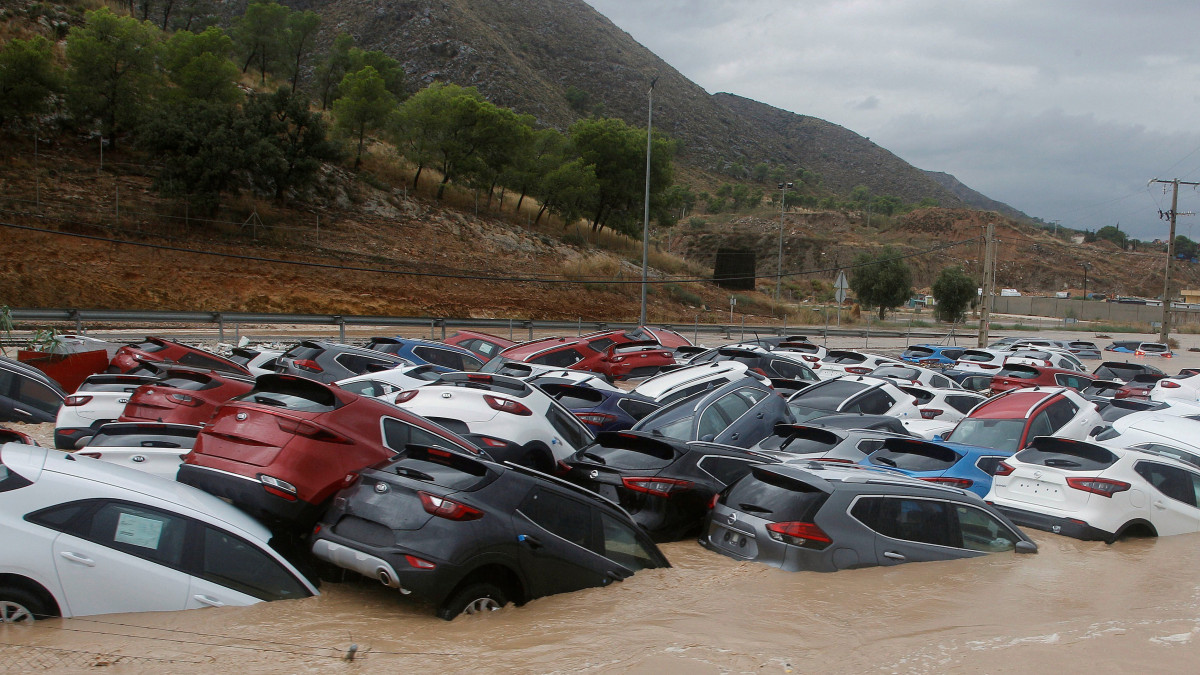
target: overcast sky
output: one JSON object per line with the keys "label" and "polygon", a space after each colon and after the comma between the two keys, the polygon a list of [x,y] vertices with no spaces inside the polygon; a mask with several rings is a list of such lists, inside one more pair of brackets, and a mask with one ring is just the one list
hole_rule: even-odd
{"label": "overcast sky", "polygon": [[[1170,208],[1170,195],[1147,183],[1151,178],[1200,180],[1200,1],[1053,0],[585,0],[615,24],[708,92],[728,92],[838,124],[869,138],[920,169],[949,172],[971,188],[1041,219],[1083,229],[1114,225],[1140,239],[1166,238],[1167,225],[1157,214]],[[1179,212],[1200,211],[1200,191],[1180,187]],[[1200,240],[1200,218],[1179,216],[1177,233]]]}

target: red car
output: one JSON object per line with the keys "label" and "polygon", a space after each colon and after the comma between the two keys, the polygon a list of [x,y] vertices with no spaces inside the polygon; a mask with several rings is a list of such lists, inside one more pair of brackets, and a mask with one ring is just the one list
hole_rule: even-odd
{"label": "red car", "polygon": [[1013,390],[996,396],[977,406],[944,437],[947,442],[984,447],[1014,453],[1026,447],[1034,437],[1051,435],[1078,440],[1084,439],[1105,423],[1094,404],[1072,389],[1061,387],[1042,387],[1027,389]]}
{"label": "red car", "polygon": [[486,362],[504,349],[518,343],[511,340],[483,332],[467,330],[460,330],[443,340],[444,343],[464,348],[474,353]]}
{"label": "red car", "polygon": [[199,425],[209,420],[218,406],[232,398],[249,392],[255,386],[252,379],[214,372],[170,367],[164,374],[161,380],[139,386],[130,397],[124,411],[118,419],[122,422],[159,422],[194,425]]}
{"label": "red car", "polygon": [[121,346],[111,359],[107,372],[112,373],[126,373],[137,368],[148,362],[162,362],[251,376],[250,371],[243,366],[221,356],[193,347],[176,342],[155,337],[147,337],[142,343]]}
{"label": "red car", "polygon": [[665,347],[669,349],[676,349],[680,347],[688,347],[693,346],[693,342],[683,335],[670,329],[646,326],[641,326],[626,334],[635,339],[646,340],[653,340]]}
{"label": "red car", "polygon": [[26,433],[0,426],[0,445],[11,442],[32,445],[40,445],[37,441]]}
{"label": "red car", "polygon": [[1158,381],[1167,378],[1165,374],[1147,374],[1134,375],[1132,379],[1115,392],[1113,399],[1130,399],[1149,400],[1151,392]]}
{"label": "red car", "polygon": [[602,374],[612,380],[642,377],[656,374],[662,367],[676,364],[671,351],[654,341],[632,340],[622,331],[607,331],[582,336],[578,338],[553,337],[521,343],[506,349],[499,354],[500,358],[559,368],[591,371]]}
{"label": "red car", "polygon": [[259,376],[253,390],[218,407],[210,423],[203,428],[178,473],[177,480],[226,499],[251,514],[270,523],[305,529],[315,521],[332,495],[357,477],[356,472],[390,458],[411,444],[479,455],[480,451],[468,441],[420,417],[379,400],[304,378],[282,374]]}
{"label": "red car", "polygon": [[1076,371],[1043,366],[1037,366],[1021,364],[1007,364],[991,379],[991,392],[998,393],[1014,389],[1038,386],[1048,386],[1053,387],[1062,386],[1081,391],[1089,386],[1095,378],[1091,375]]}

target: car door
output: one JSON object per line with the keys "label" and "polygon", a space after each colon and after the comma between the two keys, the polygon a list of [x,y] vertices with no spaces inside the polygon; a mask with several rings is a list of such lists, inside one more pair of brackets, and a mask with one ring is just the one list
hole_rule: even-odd
{"label": "car door", "polygon": [[293,574],[273,556],[247,540],[209,524],[197,524],[199,543],[195,548],[198,557],[193,562],[186,608],[241,606],[257,603],[261,600],[275,600],[307,597],[312,594]]}
{"label": "car door", "polygon": [[1200,476],[1178,467],[1151,461],[1140,461],[1135,464],[1134,470],[1154,487],[1150,495],[1149,519],[1160,536],[1194,532],[1200,530],[1200,508],[1197,508],[1197,489],[1200,485]]}
{"label": "car door", "polygon": [[82,615],[127,612],[180,610],[188,606],[190,575],[185,572],[185,546],[189,521],[181,516],[157,509],[124,502],[111,501],[100,504],[77,530],[60,533],[54,540],[53,551],[56,570],[72,615]]}
{"label": "car door", "polygon": [[[720,409],[726,419],[731,420],[724,429],[715,434],[713,442],[745,447],[752,445],[773,432],[774,425],[786,415],[786,402],[780,397],[759,389],[744,387],[724,395],[709,407]],[[701,437],[697,440],[709,440]],[[706,410],[702,417],[709,412]]]}
{"label": "car door", "polygon": [[536,486],[527,496],[514,513],[512,521],[517,535],[519,561],[531,587],[531,596],[535,597],[605,585],[624,576],[621,570],[615,569],[611,562],[596,553],[597,537],[594,509],[592,505],[563,494],[548,486]]}
{"label": "car door", "polygon": [[953,503],[942,500],[904,496],[865,496],[857,499],[850,514],[875,532],[874,548],[877,564],[887,566],[905,563],[949,559],[980,554],[962,548],[962,537]]}

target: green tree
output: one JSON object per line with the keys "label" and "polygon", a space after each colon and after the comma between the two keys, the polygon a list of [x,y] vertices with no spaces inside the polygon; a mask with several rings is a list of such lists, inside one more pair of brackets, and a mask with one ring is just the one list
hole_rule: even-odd
{"label": "green tree", "polygon": [[878,308],[879,319],[884,320],[886,311],[901,306],[912,296],[912,277],[910,268],[891,247],[886,247],[877,255],[862,253],[854,260],[853,269],[849,283],[859,302],[865,306]]}
{"label": "green tree", "polygon": [[384,81],[385,88],[399,100],[406,98],[407,93],[406,74],[401,64],[396,60],[377,50],[366,51],[354,47],[349,53],[351,71],[357,71],[366,66],[374,67]]}
{"label": "green tree", "polygon": [[303,189],[314,182],[323,161],[335,160],[338,156],[337,147],[327,139],[325,125],[320,115],[311,111],[305,98],[285,88],[281,88],[273,94],[257,94],[244,106],[244,116],[255,140],[253,151],[247,155],[250,179],[258,188],[272,191],[277,200],[283,200],[288,190]]}
{"label": "green tree", "polygon": [[550,172],[559,167],[567,161],[568,143],[566,137],[554,129],[541,129],[533,131],[531,140],[517,147],[514,160],[509,167],[504,178],[505,184],[519,193],[516,209],[520,209],[526,196],[542,194],[542,183]]}
{"label": "green tree", "polygon": [[596,200],[599,187],[593,166],[587,163],[581,158],[575,157],[552,170],[545,176],[541,186],[543,203],[534,223],[539,222],[543,213],[548,209],[562,219],[564,227],[581,218]]}
{"label": "green tree", "polygon": [[138,145],[161,160],[161,168],[154,185],[164,196],[183,197],[194,208],[205,213],[213,213],[218,208],[223,194],[238,192],[237,174],[248,166],[247,158],[259,141],[253,134],[249,134],[238,106],[226,103],[198,100],[163,106],[149,116],[139,134]]}
{"label": "green tree", "polygon": [[333,104],[333,112],[337,128],[358,140],[354,166],[356,171],[360,165],[366,132],[383,128],[396,105],[395,96],[386,90],[384,81],[373,67],[367,66],[358,71],[347,73],[338,86],[343,95]]}
{"label": "green tree", "polygon": [[1127,236],[1115,226],[1105,226],[1096,231],[1095,236],[1096,240],[1102,240],[1109,241],[1124,249],[1127,241]]}
{"label": "green tree", "polygon": [[240,101],[242,94],[237,85],[238,67],[228,58],[233,52],[233,40],[219,28],[213,26],[198,34],[179,30],[171,36],[163,46],[162,64],[170,79],[177,87],[178,95],[188,99],[234,103]]}
{"label": "green tree", "polygon": [[[645,130],[632,128],[621,120],[608,118],[590,118],[578,121],[569,128],[569,136],[575,152],[594,168],[598,187],[591,217],[593,230],[598,230],[606,226],[618,231],[632,234],[641,220],[645,181],[647,140]],[[661,213],[663,192],[673,183],[673,159],[675,144],[657,133],[652,140],[650,176],[651,211]]]}
{"label": "green tree", "polygon": [[286,16],[284,27],[280,39],[280,47],[281,55],[284,59],[284,71],[290,75],[292,92],[296,91],[305,60],[309,55],[313,47],[314,40],[321,23],[321,17],[312,11],[292,12]]}
{"label": "green tree", "polygon": [[315,70],[314,83],[316,97],[320,101],[322,110],[327,110],[337,96],[337,86],[346,73],[351,70],[351,51],[354,47],[353,37],[348,34],[340,32],[335,37],[332,44],[325,57]]}
{"label": "green tree", "polygon": [[246,73],[251,64],[257,64],[260,71],[260,82],[264,84],[267,73],[276,70],[283,45],[285,29],[291,10],[272,0],[253,0],[247,7],[244,14],[234,22],[232,30],[233,39],[243,60],[242,73]]}
{"label": "green tree", "polygon": [[71,108],[79,118],[99,120],[102,134],[111,139],[122,131],[132,128],[161,84],[161,75],[157,67],[161,32],[151,24],[115,14],[106,7],[85,13],[85,25],[73,27],[67,37],[66,53],[69,63],[69,80],[68,97]]}
{"label": "green tree", "polygon": [[936,302],[934,311],[935,317],[942,321],[953,323],[957,323],[963,320],[967,309],[974,304],[978,296],[978,288],[976,282],[958,266],[954,266],[942,269],[932,286],[932,293]]}
{"label": "green tree", "polygon": [[44,113],[48,108],[48,100],[62,89],[62,72],[53,64],[52,44],[43,37],[37,36],[29,40],[13,39],[0,49],[0,126],[12,119],[21,119]]}
{"label": "green tree", "polygon": [[1200,249],[1197,243],[1182,235],[1176,235],[1174,251],[1177,255],[1181,255],[1187,258],[1195,257]]}

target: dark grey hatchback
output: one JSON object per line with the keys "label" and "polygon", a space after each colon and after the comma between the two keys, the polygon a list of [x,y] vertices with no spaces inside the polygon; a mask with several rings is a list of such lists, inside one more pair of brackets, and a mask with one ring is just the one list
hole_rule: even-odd
{"label": "dark grey hatchback", "polygon": [[720,495],[710,514],[700,542],[705,547],[739,560],[754,560],[786,570],[833,571],[852,568],[970,557],[1003,551],[1036,552],[1037,546],[1003,515],[971,492],[937,485],[893,473],[857,466],[813,462],[805,464],[757,465]]}
{"label": "dark grey hatchback", "polygon": [[411,445],[394,458],[362,471],[352,484],[337,495],[312,537],[312,553],[319,559],[373,579],[414,599],[436,604],[438,617],[449,620],[460,614],[496,610],[511,601],[517,604],[542,596],[611,584],[646,568],[669,567],[669,563],[649,537],[620,507],[585,489],[513,464],[500,464],[439,449]]}

